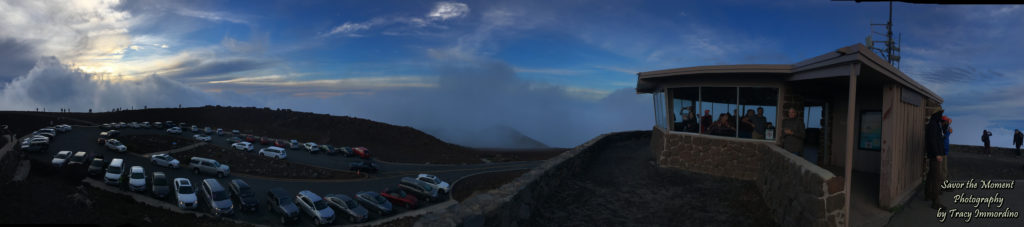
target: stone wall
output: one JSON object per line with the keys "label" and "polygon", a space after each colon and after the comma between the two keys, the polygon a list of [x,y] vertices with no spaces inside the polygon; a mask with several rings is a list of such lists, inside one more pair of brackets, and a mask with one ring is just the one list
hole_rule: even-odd
{"label": "stone wall", "polygon": [[[666,132],[659,128],[655,128],[652,140],[652,149],[660,167],[667,167],[708,174],[745,180],[755,180],[758,176],[761,166],[763,151],[771,141],[759,141],[683,133]],[[657,149],[663,146],[655,146],[653,142],[660,139],[655,139],[659,135],[663,135],[664,144],[663,149]]]}
{"label": "stone wall", "polygon": [[843,210],[845,202],[844,179],[775,145],[767,145],[763,151],[763,160],[757,181],[757,187],[761,192],[766,204],[768,204],[777,223],[783,226],[846,226],[843,222],[845,214]]}
{"label": "stone wall", "polygon": [[414,226],[479,226],[490,225],[513,226],[525,226],[530,218],[535,195],[541,195],[551,193],[561,193],[548,191],[563,179],[570,178],[584,170],[592,159],[592,151],[599,150],[618,141],[647,137],[651,135],[651,131],[633,131],[605,134],[597,137],[573,149],[546,161],[539,166],[497,189],[470,197],[456,205],[448,208],[423,215]]}

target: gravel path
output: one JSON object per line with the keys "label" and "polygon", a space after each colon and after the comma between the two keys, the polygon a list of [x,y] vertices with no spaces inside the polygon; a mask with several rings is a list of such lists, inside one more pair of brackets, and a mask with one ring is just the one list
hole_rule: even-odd
{"label": "gravel path", "polygon": [[619,143],[597,153],[584,175],[565,181],[554,190],[562,192],[540,196],[536,201],[546,201],[535,208],[532,226],[589,226],[593,225],[624,226],[776,226],[754,183],[672,169],[660,169],[655,166],[649,147],[649,137]]}

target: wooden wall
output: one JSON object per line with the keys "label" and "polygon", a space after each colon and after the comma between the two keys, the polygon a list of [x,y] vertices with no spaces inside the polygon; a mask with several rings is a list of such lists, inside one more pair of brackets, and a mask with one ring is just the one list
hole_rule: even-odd
{"label": "wooden wall", "polygon": [[925,110],[925,102],[917,106],[901,101],[901,85],[893,82],[883,86],[883,99],[882,142],[879,199],[879,203],[882,208],[890,208],[900,205],[912,195],[917,186],[923,182],[923,169],[925,164],[924,143],[925,122],[927,114]]}

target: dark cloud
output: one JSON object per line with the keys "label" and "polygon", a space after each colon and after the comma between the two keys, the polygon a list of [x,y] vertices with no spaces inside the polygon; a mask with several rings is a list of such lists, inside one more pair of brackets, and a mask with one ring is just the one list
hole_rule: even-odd
{"label": "dark cloud", "polygon": [[3,56],[0,62],[0,83],[8,82],[17,77],[27,74],[35,64],[35,60],[39,58],[36,54],[35,49],[31,44],[19,41],[12,38],[0,38],[0,56]]}

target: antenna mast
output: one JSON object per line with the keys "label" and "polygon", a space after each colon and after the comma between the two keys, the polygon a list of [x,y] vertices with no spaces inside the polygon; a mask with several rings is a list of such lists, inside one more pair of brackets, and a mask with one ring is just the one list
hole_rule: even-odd
{"label": "antenna mast", "polygon": [[[887,23],[883,24],[869,24],[872,26],[884,26],[887,32],[883,34],[875,31],[872,27],[871,32],[866,38],[866,43],[867,47],[884,58],[892,65],[899,68],[900,56],[901,34],[899,34],[899,41],[895,40],[892,28],[892,1],[890,1],[889,10],[889,18]],[[873,35],[885,35],[885,40],[875,41],[872,38]],[[875,47],[876,42],[877,43],[884,45],[880,47]]]}

